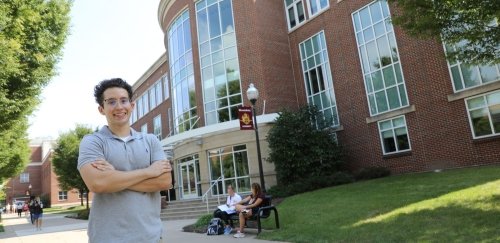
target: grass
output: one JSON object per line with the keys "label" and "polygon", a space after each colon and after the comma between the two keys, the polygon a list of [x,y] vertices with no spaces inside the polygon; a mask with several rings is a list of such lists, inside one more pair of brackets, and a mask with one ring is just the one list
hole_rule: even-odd
{"label": "grass", "polygon": [[[438,173],[426,173],[396,176],[323,189],[286,198],[278,207],[281,229],[262,233],[257,238],[293,242],[444,242],[500,242],[500,165],[451,170]],[[265,228],[273,228],[275,220],[271,217],[264,222]]]}
{"label": "grass", "polygon": [[49,208],[45,208],[43,209],[44,213],[51,214],[75,214],[86,209],[86,208],[85,204],[84,206],[76,206],[66,207],[56,206]]}

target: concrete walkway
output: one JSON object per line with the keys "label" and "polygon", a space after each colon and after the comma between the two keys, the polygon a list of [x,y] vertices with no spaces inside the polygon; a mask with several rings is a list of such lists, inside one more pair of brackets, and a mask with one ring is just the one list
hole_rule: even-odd
{"label": "concrete walkway", "polygon": [[[46,243],[88,243],[87,230],[88,221],[84,220],[65,218],[64,215],[52,214],[44,214],[43,221],[42,231],[35,231],[35,227],[24,217],[18,218],[16,214],[2,214],[2,222],[4,226],[5,232],[0,232],[0,242],[5,243],[31,243],[35,242]],[[230,235],[209,236],[202,234],[186,232],[182,232],[182,227],[194,223],[196,220],[178,220],[174,221],[162,221],[166,233],[164,242],[184,242],[188,243],[193,242],[234,243],[243,243],[258,242],[263,243],[276,241],[267,241],[255,239],[256,235],[256,229],[250,229],[246,232],[247,238],[237,239]]]}

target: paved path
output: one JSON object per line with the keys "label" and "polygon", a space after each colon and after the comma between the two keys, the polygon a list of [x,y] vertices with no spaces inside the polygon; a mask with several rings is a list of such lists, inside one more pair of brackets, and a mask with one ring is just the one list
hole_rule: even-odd
{"label": "paved path", "polygon": [[[87,230],[87,221],[69,218],[65,218],[64,215],[52,214],[44,214],[43,221],[42,231],[35,231],[34,226],[24,217],[18,219],[17,214],[2,214],[3,223],[5,232],[0,232],[0,242],[5,243],[31,243],[35,242],[44,243],[88,243]],[[236,239],[231,235],[208,236],[204,234],[186,232],[182,232],[182,227],[194,223],[196,220],[178,220],[174,221],[163,221],[163,225],[166,233],[165,242],[184,242],[188,243],[193,242],[233,243],[244,243],[257,242],[264,243],[272,241],[256,240],[256,229],[249,229],[247,233],[247,237],[242,239]]]}

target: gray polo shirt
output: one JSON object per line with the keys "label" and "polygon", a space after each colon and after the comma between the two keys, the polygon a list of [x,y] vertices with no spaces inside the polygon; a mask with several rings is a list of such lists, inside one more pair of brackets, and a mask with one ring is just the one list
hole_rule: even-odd
{"label": "gray polo shirt", "polygon": [[[102,243],[117,242],[124,243],[129,242],[133,243],[140,242],[159,242],[162,232],[162,224],[160,218],[160,192],[149,193],[124,190],[113,193],[94,193],[90,214],[88,230],[89,242]],[[79,171],[83,165],[103,158],[114,166],[115,170],[128,171],[149,167],[152,162],[165,159],[165,154],[159,141],[154,135],[138,133],[131,128],[131,135],[126,142],[111,133],[108,127],[104,126],[100,131],[85,136],[80,143],[79,155],[77,167]]]}

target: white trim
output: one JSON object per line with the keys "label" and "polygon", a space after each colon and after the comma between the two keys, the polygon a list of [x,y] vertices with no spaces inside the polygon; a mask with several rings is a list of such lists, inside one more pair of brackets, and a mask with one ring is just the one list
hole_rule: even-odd
{"label": "white trim", "polygon": [[[411,145],[409,133],[405,115],[394,117],[384,120],[378,121],[377,126],[382,149],[383,155],[390,155],[404,152],[411,151]],[[404,127],[403,126],[395,127],[392,125],[392,121],[399,118],[402,117],[404,122],[404,126],[408,140],[408,149],[403,150],[399,150],[398,147],[396,138],[395,129],[400,128]],[[392,152],[385,152],[384,141],[383,142],[382,132],[384,131],[392,131],[393,138],[395,141],[396,151]],[[383,122],[386,122],[387,121],[391,121],[391,129],[381,130],[380,124]]]}
{"label": "white trim", "polygon": [[[240,125],[239,124],[239,120],[234,120],[226,122],[215,124],[195,129],[190,130],[173,136],[168,137],[162,140],[161,143],[164,147],[183,142],[186,140],[191,140],[193,141],[205,135],[210,135],[219,133],[223,133],[234,130],[238,130]],[[278,113],[273,113],[257,116],[258,125],[263,124],[270,123],[274,123],[274,122],[278,116]]]}
{"label": "white trim", "polygon": [[[500,135],[500,133],[495,133],[495,131],[491,115],[491,113],[488,109],[490,105],[487,102],[486,96],[490,94],[496,93],[500,93],[500,90],[496,90],[491,92],[475,96],[465,99],[464,100],[470,128],[471,128],[471,131],[473,139],[479,139],[498,136]],[[466,101],[480,97],[483,97],[486,106],[480,108],[482,109],[486,108],[488,113],[489,124],[492,132],[492,134],[480,136],[476,136],[475,133],[474,128],[470,114],[470,110]],[[479,108],[477,108],[473,110],[477,110]]]}

